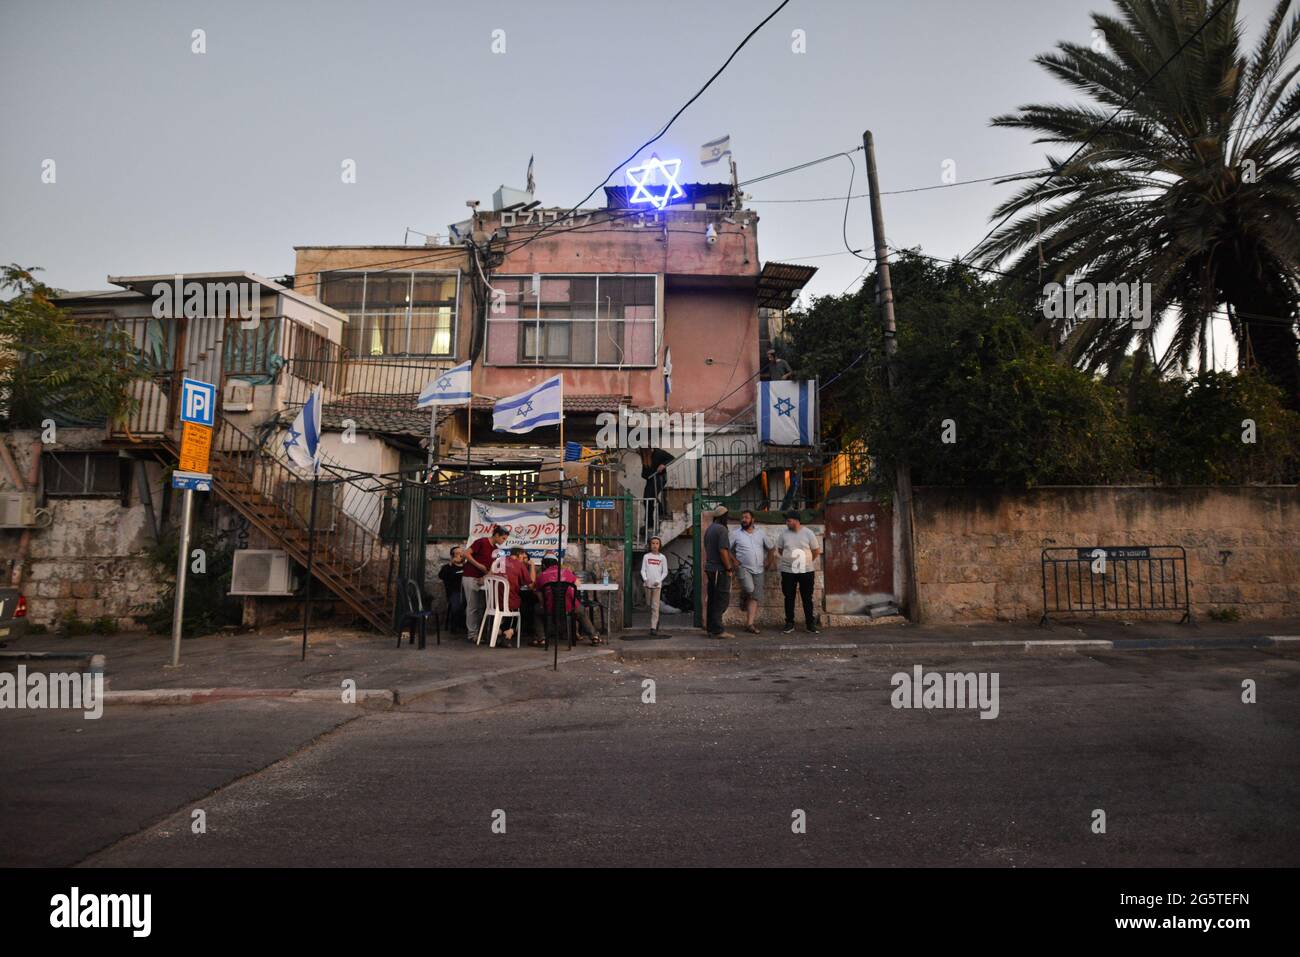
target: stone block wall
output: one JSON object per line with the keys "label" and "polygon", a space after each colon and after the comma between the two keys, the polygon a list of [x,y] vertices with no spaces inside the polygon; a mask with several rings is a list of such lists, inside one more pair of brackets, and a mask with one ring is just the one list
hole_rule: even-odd
{"label": "stone block wall", "polygon": [[[1211,610],[1235,612],[1240,618],[1270,618],[1300,615],[1300,489],[1292,486],[1193,487],[1051,487],[1020,491],[929,487],[916,489],[915,522],[918,586],[926,622],[1037,619],[1042,611],[1041,549],[1048,546],[1182,545],[1186,550],[1193,614],[1204,621]],[[1171,619],[1170,613],[1123,613],[1125,618]]]}

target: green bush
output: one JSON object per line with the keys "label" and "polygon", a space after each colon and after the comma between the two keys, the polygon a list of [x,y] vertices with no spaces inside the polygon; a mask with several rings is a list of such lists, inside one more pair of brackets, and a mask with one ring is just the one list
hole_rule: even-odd
{"label": "green bush", "polygon": [[[197,574],[191,570],[187,576],[186,598],[183,621],[183,633],[189,636],[212,633],[227,625],[238,625],[242,619],[242,606],[239,598],[228,595],[233,563],[233,542],[204,523],[196,521],[191,534],[190,550],[201,549],[205,552],[205,573]],[[159,599],[144,618],[145,625],[156,634],[171,631],[175,592],[175,573],[179,548],[179,530],[169,529],[154,548],[152,556],[166,580]]]}

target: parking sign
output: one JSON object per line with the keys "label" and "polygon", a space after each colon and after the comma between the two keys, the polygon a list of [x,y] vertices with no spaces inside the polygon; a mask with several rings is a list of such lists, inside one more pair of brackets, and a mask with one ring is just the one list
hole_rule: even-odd
{"label": "parking sign", "polygon": [[210,383],[186,378],[182,382],[182,408],[180,417],[182,421],[210,427],[214,426],[216,386]]}

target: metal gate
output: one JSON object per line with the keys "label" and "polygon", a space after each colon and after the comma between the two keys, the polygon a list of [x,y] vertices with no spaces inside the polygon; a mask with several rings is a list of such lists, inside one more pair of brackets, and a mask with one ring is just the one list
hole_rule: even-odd
{"label": "metal gate", "polygon": [[1140,612],[1181,611],[1183,622],[1191,621],[1190,594],[1185,549],[1180,546],[1162,546],[1086,547],[1053,547],[1041,549],[1043,612],[1039,623],[1044,623],[1054,614],[1093,614],[1109,612]]}
{"label": "metal gate", "polygon": [[866,615],[871,608],[894,600],[894,560],[892,536],[892,512],[876,501],[839,501],[827,505],[825,509],[823,605],[826,613],[836,615]]}

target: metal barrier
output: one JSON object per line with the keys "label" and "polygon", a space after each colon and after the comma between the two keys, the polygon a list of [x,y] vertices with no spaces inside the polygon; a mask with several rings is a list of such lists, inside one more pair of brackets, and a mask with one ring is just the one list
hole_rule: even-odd
{"label": "metal barrier", "polygon": [[1185,550],[1182,546],[1164,545],[1160,546],[1090,547],[1051,547],[1041,549],[1043,613],[1039,624],[1045,623],[1051,615],[1083,613],[1181,611],[1183,622],[1191,621],[1190,594]]}

